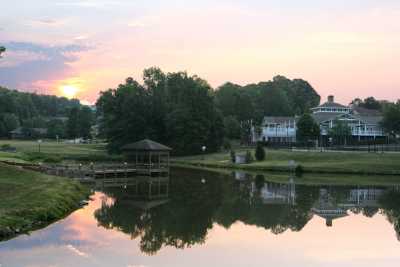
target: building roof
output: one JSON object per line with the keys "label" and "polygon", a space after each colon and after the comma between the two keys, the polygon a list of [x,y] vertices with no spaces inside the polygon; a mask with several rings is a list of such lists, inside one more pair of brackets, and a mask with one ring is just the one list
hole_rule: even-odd
{"label": "building roof", "polygon": [[361,107],[354,105],[353,104],[352,109],[354,114],[366,116],[382,116],[382,113],[378,110],[369,109]]}
{"label": "building roof", "polygon": [[172,150],[171,148],[156,142],[148,139],[145,139],[134,143],[128,144],[122,147],[122,150],[135,151],[168,151]]}
{"label": "building roof", "polygon": [[290,121],[298,121],[298,117],[292,116],[265,116],[263,120],[263,124],[269,123],[273,123],[280,124]]}
{"label": "building roof", "polygon": [[325,108],[350,108],[346,106],[335,102],[328,102],[330,101],[326,102],[315,108],[312,109]]}

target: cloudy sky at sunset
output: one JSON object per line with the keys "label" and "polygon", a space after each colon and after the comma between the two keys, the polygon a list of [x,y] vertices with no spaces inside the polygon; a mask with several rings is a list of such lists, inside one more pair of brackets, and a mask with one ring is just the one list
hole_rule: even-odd
{"label": "cloudy sky at sunset", "polygon": [[0,85],[23,90],[62,95],[76,95],[79,99],[94,102],[99,91],[116,86],[128,76],[141,79],[142,69],[157,65],[167,72],[171,71],[186,70],[207,80],[215,88],[227,81],[244,84],[268,80],[278,74],[293,78],[302,78],[310,82],[323,98],[334,93],[339,102],[347,103],[356,96],[365,97],[372,95],[380,99],[394,100],[400,98],[400,0],[338,0],[334,1],[316,0],[237,0],[203,1],[118,0],[14,0],[2,3],[0,21],[0,45],[5,45],[8,51],[0,62]]}

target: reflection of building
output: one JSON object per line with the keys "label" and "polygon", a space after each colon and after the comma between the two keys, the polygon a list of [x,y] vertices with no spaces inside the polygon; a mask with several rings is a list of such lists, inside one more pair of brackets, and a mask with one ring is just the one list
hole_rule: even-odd
{"label": "reflection of building", "polygon": [[338,197],[333,196],[331,191],[324,188],[320,189],[319,198],[312,209],[312,211],[314,214],[326,219],[326,225],[331,228],[333,220],[348,216],[347,210],[352,209],[356,209],[368,207],[379,208],[378,202],[379,198],[385,193],[386,189],[376,188],[361,188],[345,190],[345,194]]}
{"label": "reflection of building", "polygon": [[[329,96],[327,102],[317,107],[311,109],[313,118],[320,126],[322,136],[328,136],[330,131],[335,125],[337,121],[345,122],[351,129],[353,138],[359,140],[367,140],[379,138],[386,136],[380,125],[380,122],[383,117],[378,111],[352,106],[345,106],[334,102],[334,96]],[[265,116],[261,126],[261,134],[258,136],[253,135],[253,141],[268,141],[273,143],[288,142],[296,142],[297,122],[299,118],[295,116],[291,117],[277,117]]]}
{"label": "reflection of building", "polygon": [[319,200],[315,203],[313,209],[312,207],[312,212],[316,215],[325,219],[326,221],[326,225],[330,228],[333,224],[333,220],[336,219],[348,216],[347,210],[337,205],[327,189],[320,189]]}
{"label": "reflection of building", "polygon": [[[295,188],[296,190],[295,185],[294,183],[285,184],[266,182],[260,191],[260,196],[262,199],[264,204],[295,204]],[[253,183],[252,185],[253,189],[252,191],[256,190],[255,189],[255,184]]]}
{"label": "reflection of building", "polygon": [[168,202],[169,190],[169,177],[148,177],[144,178],[121,178],[96,180],[95,189],[105,192],[112,192],[114,191],[118,193],[117,200],[121,202],[146,210]]}
{"label": "reflection of building", "polygon": [[[363,188],[337,187],[319,187],[317,198],[312,205],[311,212],[316,215],[326,220],[326,225],[331,228],[334,220],[348,216],[349,209],[354,211],[363,209],[363,212],[370,210],[372,215],[379,209],[379,198],[389,190],[398,190],[398,188],[382,188],[367,187]],[[262,199],[262,204],[275,205],[297,205],[297,200],[300,196],[301,192],[298,185],[297,187],[293,182],[286,183],[281,183],[265,182],[261,188],[256,186],[256,182],[253,182],[251,186],[251,192],[250,196],[255,198],[256,194]]]}

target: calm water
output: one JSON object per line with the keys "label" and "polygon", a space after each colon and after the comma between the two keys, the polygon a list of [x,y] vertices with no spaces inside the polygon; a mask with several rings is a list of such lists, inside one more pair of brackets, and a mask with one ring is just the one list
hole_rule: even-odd
{"label": "calm water", "polygon": [[36,267],[59,266],[121,266],[125,267],[192,266],[338,266],[399,266],[400,258],[400,190],[396,187],[366,187],[310,186],[296,185],[290,182],[281,184],[266,182],[260,177],[254,178],[242,175],[228,176],[204,172],[175,170],[169,180],[154,180],[152,185],[134,180],[97,183],[93,199],[86,207],[75,212],[65,219],[39,231],[0,244],[0,263],[1,267],[26,266]]}

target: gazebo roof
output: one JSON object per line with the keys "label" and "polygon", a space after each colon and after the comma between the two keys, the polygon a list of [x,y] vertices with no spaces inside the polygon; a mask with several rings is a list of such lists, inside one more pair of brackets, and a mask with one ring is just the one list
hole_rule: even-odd
{"label": "gazebo roof", "polygon": [[169,151],[173,150],[171,148],[156,142],[148,139],[146,139],[133,143],[125,145],[122,148],[122,150],[129,151]]}

